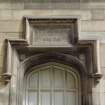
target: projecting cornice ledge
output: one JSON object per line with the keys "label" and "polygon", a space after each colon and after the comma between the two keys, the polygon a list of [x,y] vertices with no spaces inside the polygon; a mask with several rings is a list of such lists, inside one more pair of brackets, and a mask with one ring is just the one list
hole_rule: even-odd
{"label": "projecting cornice ledge", "polygon": [[[6,83],[10,82],[12,76],[11,72],[12,74],[12,67],[14,62],[17,63],[13,60],[14,58],[12,57],[16,57],[12,55],[14,54],[12,53],[17,53],[18,55],[19,56],[18,52],[20,50],[21,52],[22,48],[27,48],[29,52],[30,51],[34,51],[30,49],[38,49],[35,47],[30,45],[27,41],[28,40],[23,39],[11,40],[6,39],[6,51],[5,66],[4,64],[5,68],[4,73],[0,75],[0,82]],[[74,49],[77,48],[76,52],[79,53],[81,52],[78,52],[78,49],[80,49],[84,50],[89,49],[92,59],[92,61],[91,61],[93,65],[90,65],[94,67],[92,69],[91,72],[87,70],[88,73],[87,74],[88,78],[93,78],[96,82],[100,82],[99,81],[102,76],[101,72],[100,71],[100,60],[98,59],[100,59],[99,55],[100,57],[99,52],[99,41],[95,40],[90,40],[92,41],[88,40],[81,40],[83,41],[79,41],[79,43],[77,45],[73,46],[72,45],[72,49],[74,46]],[[66,49],[70,49],[70,50],[67,51],[71,51],[71,49],[70,47],[66,47],[68,48],[63,49],[65,48],[60,48],[61,49],[62,49],[65,54]],[[76,58],[79,60],[81,60],[78,57]],[[55,48],[51,48],[49,49],[53,49]],[[25,54],[27,51],[24,52],[24,53]],[[47,49],[46,52],[48,52]],[[31,54],[30,57],[32,56]],[[39,49],[41,49],[40,47]],[[58,48],[56,48],[58,49],[60,49]],[[14,51],[15,48],[15,52]],[[58,51],[60,50],[56,50]],[[88,56],[90,56],[89,54]],[[20,60],[19,62],[21,62]],[[89,60],[88,62],[90,62]],[[18,51],[17,50],[18,48]]]}
{"label": "projecting cornice ledge", "polygon": [[16,46],[14,47],[19,46],[28,46],[29,44],[27,40],[23,39],[14,39],[16,40],[11,39],[7,39],[4,41],[7,41],[5,42],[9,44],[10,42],[11,46]]}

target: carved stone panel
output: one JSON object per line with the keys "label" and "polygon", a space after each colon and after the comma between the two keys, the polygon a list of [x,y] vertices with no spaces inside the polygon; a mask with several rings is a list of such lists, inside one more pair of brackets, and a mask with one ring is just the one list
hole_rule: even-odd
{"label": "carved stone panel", "polygon": [[69,34],[72,33],[69,31],[72,31],[68,28],[50,28],[44,27],[46,28],[42,27],[38,28],[37,27],[33,30],[32,37],[32,44],[36,46],[70,46]]}
{"label": "carved stone panel", "polygon": [[37,47],[70,47],[74,45],[72,44],[75,44],[77,38],[76,38],[77,36],[76,32],[77,32],[76,28],[77,24],[76,26],[76,20],[68,19],[27,19],[26,29],[27,39],[32,46]]}

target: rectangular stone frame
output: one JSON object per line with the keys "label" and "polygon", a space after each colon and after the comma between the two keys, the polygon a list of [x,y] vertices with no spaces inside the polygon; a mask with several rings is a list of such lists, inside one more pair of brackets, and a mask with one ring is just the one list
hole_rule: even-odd
{"label": "rectangular stone frame", "polygon": [[[50,24],[56,27],[57,26],[58,26],[65,27],[63,26],[70,28],[68,27],[73,27],[72,32],[73,35],[71,36],[70,35],[68,36],[70,40],[70,36],[71,38],[72,36],[71,43],[69,44],[73,44],[77,43],[78,37],[78,30],[77,26],[78,28],[78,23],[77,18],[70,19],[68,18],[60,18],[58,17],[54,18],[50,17],[46,18],[38,18],[28,17],[24,19],[25,23],[25,39],[26,39],[28,43],[32,45],[31,40],[32,42],[31,38],[32,40],[32,35],[30,35],[31,27],[31,25],[40,26],[44,25],[42,24],[47,25],[48,24],[49,25]],[[60,46],[55,46],[58,47]]]}

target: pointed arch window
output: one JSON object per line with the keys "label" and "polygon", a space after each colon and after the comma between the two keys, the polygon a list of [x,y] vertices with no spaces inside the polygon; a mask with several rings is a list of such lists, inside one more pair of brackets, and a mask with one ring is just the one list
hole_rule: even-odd
{"label": "pointed arch window", "polygon": [[69,68],[64,66],[65,65],[59,65],[54,63],[50,64],[52,63],[45,65],[41,65],[40,67],[36,68],[37,67],[32,68],[32,72],[27,75],[26,80],[26,94],[25,105],[80,105],[80,101],[79,97],[80,89],[79,75],[75,72],[74,73],[73,68]]}

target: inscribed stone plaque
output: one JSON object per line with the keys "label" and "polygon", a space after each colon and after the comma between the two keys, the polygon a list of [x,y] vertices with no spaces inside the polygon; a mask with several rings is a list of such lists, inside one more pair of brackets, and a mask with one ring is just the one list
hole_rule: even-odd
{"label": "inscribed stone plaque", "polygon": [[30,24],[30,30],[29,34],[31,34],[28,36],[32,36],[30,38],[30,42],[33,46],[38,47],[71,47],[74,42],[74,24],[71,23],[71,21],[65,21],[59,20],[61,21],[56,20],[54,21],[50,20],[52,21],[31,21]]}
{"label": "inscribed stone plaque", "polygon": [[70,29],[68,28],[61,28],[63,29],[57,28],[45,28],[41,27],[43,28],[35,28],[32,35],[33,35],[32,43],[33,42],[32,44],[36,46],[66,46],[64,45],[69,46],[70,45],[69,40]]}

